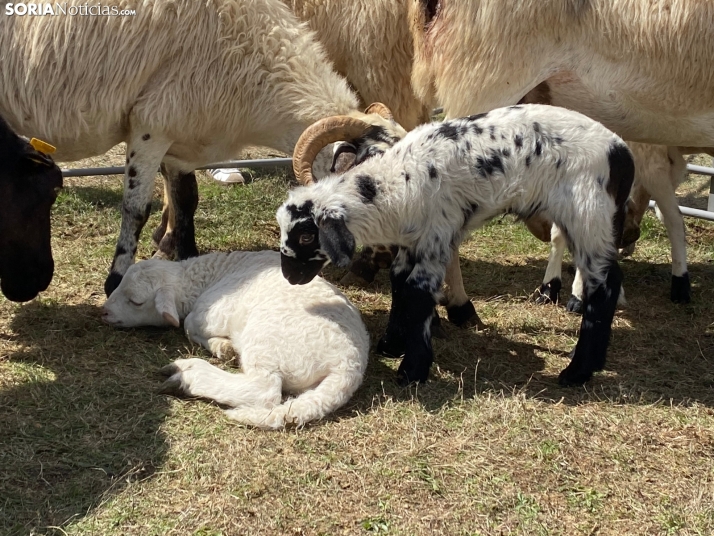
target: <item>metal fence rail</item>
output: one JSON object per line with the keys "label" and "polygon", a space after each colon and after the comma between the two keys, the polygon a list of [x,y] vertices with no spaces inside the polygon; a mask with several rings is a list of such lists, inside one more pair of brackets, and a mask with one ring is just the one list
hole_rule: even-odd
{"label": "metal fence rail", "polygon": [[[252,169],[271,167],[282,167],[292,165],[292,159],[288,158],[275,158],[271,159],[237,160],[213,164],[198,168],[201,169],[247,168]],[[104,176],[109,175],[123,175],[125,170],[123,166],[115,167],[89,168],[66,169],[62,169],[62,177]]]}
{"label": "metal fence rail", "polygon": [[[197,169],[210,169],[243,168],[253,169],[275,167],[286,167],[292,165],[292,159],[288,158],[274,158],[270,159],[238,160],[213,164]],[[700,210],[687,207],[679,207],[683,215],[714,221],[714,168],[688,164],[687,171],[698,174],[707,175],[712,177],[712,183],[710,187],[708,210]],[[63,177],[102,176],[109,175],[124,175],[124,166],[118,166],[116,167],[88,168],[74,169],[63,169],[62,172]],[[650,202],[650,207],[655,207],[654,202]]]}

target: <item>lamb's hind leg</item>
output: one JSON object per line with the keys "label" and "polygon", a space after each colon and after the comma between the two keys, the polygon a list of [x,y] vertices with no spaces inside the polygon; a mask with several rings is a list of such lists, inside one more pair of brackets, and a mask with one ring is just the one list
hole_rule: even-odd
{"label": "lamb's hind leg", "polygon": [[198,397],[205,398],[230,407],[237,407],[247,405],[256,405],[270,407],[280,404],[282,395],[282,383],[279,375],[254,372],[249,374],[239,373],[232,373],[222,370],[199,358],[177,360],[161,369],[161,373],[169,377],[160,388],[160,392],[168,394]]}
{"label": "lamb's hind leg", "polygon": [[241,422],[266,429],[276,429],[283,428],[287,423],[300,426],[308,422],[320,419],[336,410],[345,404],[363,381],[361,371],[353,369],[346,371],[334,372],[325,377],[319,385],[302,393],[298,396],[287,400],[281,405],[267,407],[263,406],[247,405],[227,411],[228,416]]}
{"label": "lamb's hind leg", "polygon": [[156,172],[166,152],[170,146],[170,141],[149,129],[134,129],[131,137],[127,144],[127,162],[125,170],[121,228],[110,272],[105,282],[104,288],[107,297],[115,290],[129,267],[133,264],[137,249],[138,240],[142,229],[149,217]]}
{"label": "lamb's hind leg", "polygon": [[480,329],[484,329],[485,325],[481,320],[476,311],[474,306],[465,291],[460,265],[458,247],[452,248],[450,261],[447,266],[444,281],[444,299],[442,304],[445,306],[449,320],[450,321],[460,327],[466,328],[476,326]]}
{"label": "lamb's hind leg", "polygon": [[623,276],[616,259],[616,251],[613,244],[612,251],[598,258],[588,257],[575,248],[574,254],[576,265],[582,276],[584,284],[583,317],[578,341],[572,355],[571,363],[560,373],[559,380],[560,385],[580,385],[588,381],[594,372],[604,367],[611,329],[621,287]]}
{"label": "lamb's hind leg", "polygon": [[557,225],[553,224],[550,231],[551,247],[548,263],[542,285],[535,293],[535,300],[537,304],[559,303],[559,295],[562,285],[562,263],[566,245],[566,238],[564,234]]}

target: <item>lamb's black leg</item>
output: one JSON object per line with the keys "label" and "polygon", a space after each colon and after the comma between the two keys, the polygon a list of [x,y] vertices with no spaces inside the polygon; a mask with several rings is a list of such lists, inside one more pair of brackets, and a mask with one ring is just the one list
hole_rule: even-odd
{"label": "lamb's black leg", "polygon": [[409,282],[405,284],[403,295],[405,306],[403,314],[403,331],[406,344],[405,355],[398,370],[397,377],[398,383],[404,386],[414,382],[425,382],[428,377],[430,367],[433,361],[433,352],[431,342],[431,322],[436,302],[432,292],[417,288]]}
{"label": "lamb's black leg", "polygon": [[612,260],[609,265],[605,281],[593,290],[591,281],[585,280],[584,316],[582,320],[579,339],[572,355],[571,363],[560,374],[558,382],[562,385],[581,385],[590,379],[594,371],[600,370],[604,367],[611,328],[623,278],[622,272],[616,261]]}
{"label": "lamb's black leg", "polygon": [[392,357],[400,357],[406,351],[403,316],[405,310],[404,299],[404,291],[406,281],[411,271],[412,266],[408,259],[408,253],[404,250],[400,250],[391,268],[390,275],[392,301],[388,323],[384,336],[380,340],[377,346],[377,353]]}

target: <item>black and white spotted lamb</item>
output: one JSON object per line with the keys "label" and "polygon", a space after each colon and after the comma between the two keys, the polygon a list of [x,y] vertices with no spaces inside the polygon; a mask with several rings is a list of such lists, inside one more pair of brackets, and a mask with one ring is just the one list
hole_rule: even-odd
{"label": "black and white spotted lamb", "polygon": [[[469,232],[497,215],[510,212],[524,219],[539,213],[551,219],[563,233],[584,281],[584,313],[579,338],[570,363],[558,377],[562,385],[582,384],[604,366],[611,326],[622,281],[616,248],[623,221],[626,202],[635,173],[631,152],[620,138],[600,124],[576,112],[544,105],[518,105],[464,118],[421,126],[381,154],[371,155],[346,172],[294,190],[276,213],[281,229],[281,261],[283,274],[292,284],[304,284],[313,279],[327,262],[347,267],[357,244],[396,244],[399,249],[391,270],[392,304],[387,328],[377,350],[396,357],[405,354],[397,373],[400,384],[426,381],[433,358],[430,329],[432,317],[451,252]],[[331,127],[323,122],[306,130],[302,137],[318,139],[299,142],[296,151],[312,154],[331,137],[323,133]],[[357,137],[342,126],[341,138]]]}

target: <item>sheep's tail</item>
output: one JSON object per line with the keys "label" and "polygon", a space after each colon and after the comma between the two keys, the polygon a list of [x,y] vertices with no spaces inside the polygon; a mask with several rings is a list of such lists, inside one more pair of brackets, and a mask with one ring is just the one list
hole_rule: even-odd
{"label": "sheep's tail", "polygon": [[292,424],[299,426],[314,420],[320,419],[344,405],[361,384],[363,376],[361,370],[355,369],[332,372],[319,384],[314,388],[304,392],[295,398],[291,398],[279,405],[270,408],[255,406],[244,406],[232,409],[226,410],[227,416],[240,422],[264,429],[280,429]]}

